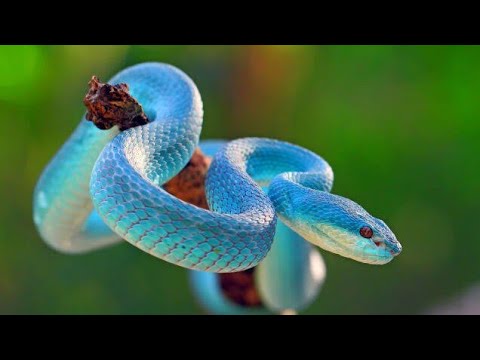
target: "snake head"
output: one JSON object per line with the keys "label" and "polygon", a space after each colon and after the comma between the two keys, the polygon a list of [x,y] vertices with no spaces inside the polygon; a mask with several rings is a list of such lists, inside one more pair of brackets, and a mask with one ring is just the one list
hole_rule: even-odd
{"label": "snake head", "polygon": [[374,264],[385,264],[389,262],[402,251],[402,247],[392,231],[383,221],[372,216],[363,208],[352,200],[336,195],[324,192],[317,192],[309,191],[305,196],[301,196],[293,201],[294,205],[287,212],[279,215],[290,227],[312,243],[326,250],[363,263]]}

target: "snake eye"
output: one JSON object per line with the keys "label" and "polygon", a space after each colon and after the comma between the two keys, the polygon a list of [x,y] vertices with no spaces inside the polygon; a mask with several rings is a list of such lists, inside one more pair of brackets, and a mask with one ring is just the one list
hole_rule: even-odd
{"label": "snake eye", "polygon": [[360,235],[365,238],[371,238],[373,235],[373,231],[371,227],[367,226],[363,226],[360,230]]}

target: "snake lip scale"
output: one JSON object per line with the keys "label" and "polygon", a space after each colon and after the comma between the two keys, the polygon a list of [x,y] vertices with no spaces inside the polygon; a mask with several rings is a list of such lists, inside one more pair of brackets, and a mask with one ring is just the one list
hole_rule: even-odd
{"label": "snake lip scale", "polygon": [[[322,157],[302,147],[281,141],[263,138],[243,138],[228,142],[199,142],[203,119],[203,107],[199,91],[194,83],[185,73],[173,66],[159,63],[143,63],[125,69],[111,79],[110,84],[127,83],[132,95],[146,111],[151,122],[119,132],[117,127],[101,131],[83,117],[76,129],[43,171],[34,191],[33,212],[34,222],[43,240],[56,250],[67,253],[84,253],[125,240],[136,247],[158,258],[189,269],[218,273],[240,271],[259,265],[271,249],[278,221],[299,236],[324,250],[367,264],[386,264],[402,251],[402,247],[389,227],[353,201],[330,192],[333,184],[333,170]],[[201,209],[174,197],[162,189],[162,185],[175,176],[188,162],[197,146],[213,158],[204,183],[209,210]]]}

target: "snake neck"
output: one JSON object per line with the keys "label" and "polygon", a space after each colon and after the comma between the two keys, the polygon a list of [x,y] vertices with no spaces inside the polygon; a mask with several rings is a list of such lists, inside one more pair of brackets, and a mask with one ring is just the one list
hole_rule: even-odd
{"label": "snake neck", "polygon": [[273,179],[268,189],[268,195],[280,219],[289,227],[307,240],[315,238],[315,232],[318,236],[318,229],[314,227],[323,221],[322,216],[322,211],[317,210],[323,207],[327,208],[333,196],[328,192],[331,190],[333,181],[333,173],[328,171],[307,173],[297,172],[292,172],[281,174]]}

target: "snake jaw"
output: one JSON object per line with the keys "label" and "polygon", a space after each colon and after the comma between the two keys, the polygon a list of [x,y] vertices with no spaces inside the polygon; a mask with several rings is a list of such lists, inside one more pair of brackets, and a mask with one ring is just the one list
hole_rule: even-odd
{"label": "snake jaw", "polygon": [[377,240],[373,240],[374,245],[380,250],[384,251],[388,251],[392,257],[393,260],[393,256],[397,256],[396,255],[394,252],[394,251],[387,247],[386,242],[382,239],[375,239]]}
{"label": "snake jaw", "polygon": [[[388,263],[401,252],[401,246],[392,233],[389,234],[379,228],[374,226],[376,234],[373,238],[369,239],[364,238],[351,229],[323,222],[314,223],[310,226],[299,226],[299,224],[292,224],[290,221],[290,226],[309,242],[325,250],[356,261],[363,263],[375,265],[382,265]],[[287,223],[286,219],[282,219]]]}

